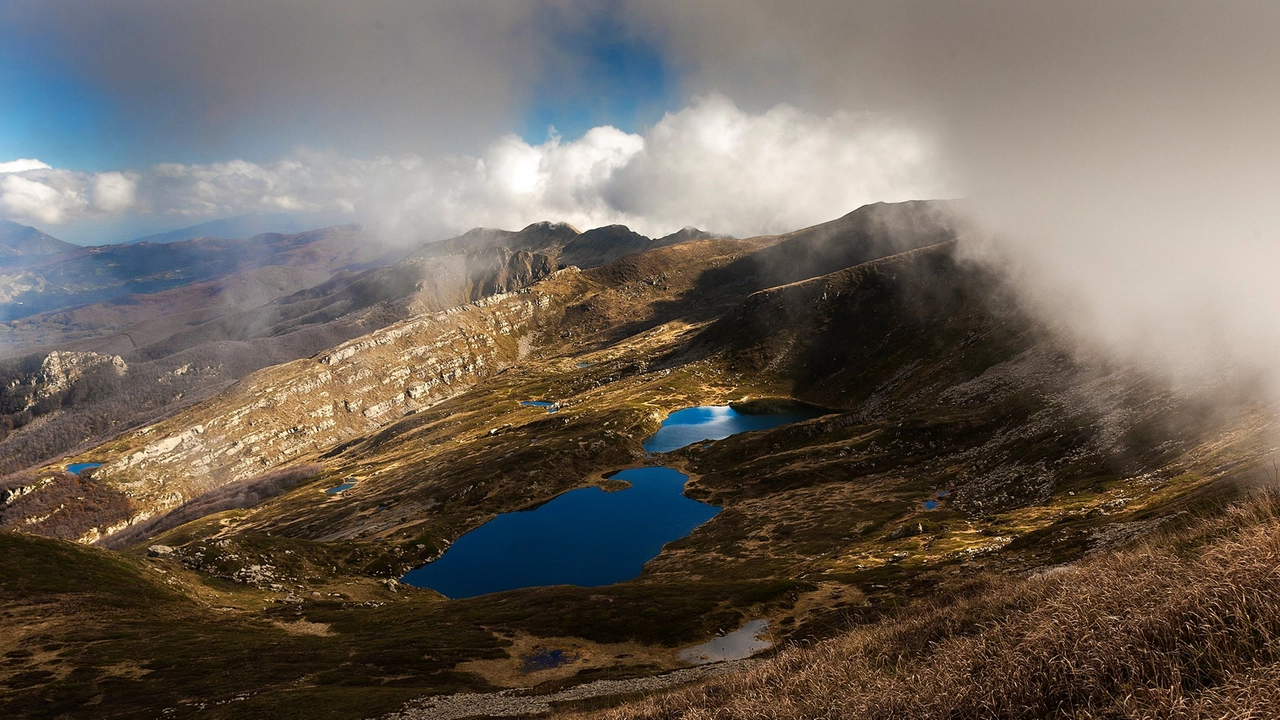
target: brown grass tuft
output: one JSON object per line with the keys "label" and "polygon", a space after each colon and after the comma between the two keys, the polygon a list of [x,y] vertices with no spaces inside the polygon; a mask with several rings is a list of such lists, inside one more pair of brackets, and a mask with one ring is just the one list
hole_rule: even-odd
{"label": "brown grass tuft", "polygon": [[1027,579],[987,578],[970,597],[945,606],[931,605],[809,648],[791,648],[753,671],[616,709],[602,715],[613,720],[667,719],[794,718],[1267,718],[1280,717],[1280,495],[1271,492],[1234,507],[1223,515],[1141,547],[1099,557],[1049,577]]}

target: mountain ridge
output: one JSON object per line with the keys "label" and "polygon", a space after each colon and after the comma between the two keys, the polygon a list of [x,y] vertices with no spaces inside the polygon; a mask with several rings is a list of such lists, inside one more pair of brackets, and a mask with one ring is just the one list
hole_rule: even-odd
{"label": "mountain ridge", "polygon": [[79,246],[60,240],[33,227],[23,225],[7,220],[0,220],[0,265],[8,265],[18,262],[78,251]]}
{"label": "mountain ridge", "polygon": [[164,244],[202,238],[213,239],[230,239],[247,238],[269,233],[280,234],[304,233],[322,227],[331,227],[337,224],[326,218],[318,219],[309,215],[300,216],[295,213],[249,213],[233,217],[218,219],[182,228],[137,237],[119,244],[136,244],[143,243]]}

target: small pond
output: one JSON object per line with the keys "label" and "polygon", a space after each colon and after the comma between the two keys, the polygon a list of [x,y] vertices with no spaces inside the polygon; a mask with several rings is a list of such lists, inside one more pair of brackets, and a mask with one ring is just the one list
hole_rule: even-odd
{"label": "small pond", "polygon": [[559,409],[555,402],[536,400],[520,401],[520,405],[524,406],[546,408],[548,413],[555,413]]}
{"label": "small pond", "polygon": [[75,463],[67,466],[66,468],[68,472],[78,475],[82,471],[99,467],[101,467],[103,463]]}
{"label": "small pond", "polygon": [[927,499],[922,502],[922,506],[924,510],[934,510],[939,508],[941,500],[948,498],[950,496],[950,492],[946,490],[940,490],[935,493],[935,499]]}
{"label": "small pond", "polygon": [[521,658],[522,664],[521,673],[526,674],[558,667],[574,662],[580,657],[579,653],[569,650],[559,649],[537,648],[531,655]]}
{"label": "small pond", "polygon": [[346,491],[354,487],[358,483],[353,479],[347,479],[346,481],[334,487],[326,489],[324,492],[327,494],[338,494]]}
{"label": "small pond", "polygon": [[435,590],[451,598],[463,598],[517,588],[552,585],[603,586],[637,577],[646,562],[659,554],[664,544],[683,537],[718,513],[720,509],[683,496],[686,475],[665,466],[623,470],[612,478],[631,483],[631,487],[609,493],[595,486],[569,491],[532,510],[503,514],[459,538],[440,559],[406,573],[401,582]]}
{"label": "small pond", "polygon": [[677,449],[702,441],[723,439],[739,433],[767,429],[818,417],[826,412],[822,409],[797,403],[784,405],[776,412],[751,412],[728,406],[701,406],[689,408],[672,413],[663,422],[657,433],[644,441],[643,448],[649,452],[660,453]]}
{"label": "small pond", "polygon": [[678,654],[681,660],[695,664],[702,664],[745,659],[772,646],[772,642],[762,637],[770,624],[768,620],[760,619],[750,621],[737,630],[715,638],[696,646],[680,650]]}

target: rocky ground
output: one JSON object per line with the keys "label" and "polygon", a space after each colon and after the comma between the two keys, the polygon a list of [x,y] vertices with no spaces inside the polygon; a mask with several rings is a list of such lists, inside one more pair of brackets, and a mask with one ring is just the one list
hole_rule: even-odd
{"label": "rocky ground", "polygon": [[551,713],[585,701],[603,699],[617,699],[670,689],[678,686],[727,674],[743,672],[759,664],[759,660],[743,660],[686,668],[663,674],[619,680],[596,680],[556,692],[541,694],[532,694],[526,691],[508,690],[495,693],[463,693],[418,699],[409,703],[399,711],[383,716],[383,720],[460,720],[479,717],[526,717]]}

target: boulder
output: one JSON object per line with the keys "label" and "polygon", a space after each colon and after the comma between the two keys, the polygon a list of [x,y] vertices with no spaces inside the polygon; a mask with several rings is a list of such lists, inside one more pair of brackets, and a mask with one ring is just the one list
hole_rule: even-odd
{"label": "boulder", "polygon": [[919,535],[923,533],[924,529],[921,523],[910,524],[898,528],[889,534],[887,540],[896,540]]}

